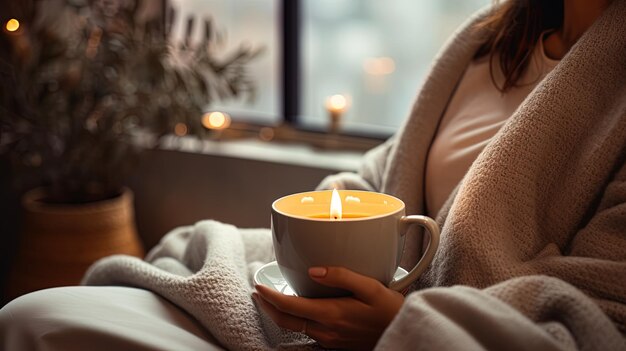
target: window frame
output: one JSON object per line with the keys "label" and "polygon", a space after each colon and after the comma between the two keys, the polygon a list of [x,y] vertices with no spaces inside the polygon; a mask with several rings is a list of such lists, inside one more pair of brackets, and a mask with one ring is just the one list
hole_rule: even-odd
{"label": "window frame", "polygon": [[[279,0],[280,22],[279,35],[281,52],[280,57],[281,61],[279,66],[281,70],[280,74],[281,86],[279,107],[281,112],[280,117],[281,121],[294,129],[317,134],[327,134],[327,129],[320,127],[304,126],[300,123],[302,95],[302,45],[303,39],[302,26],[303,22],[302,5],[302,0]],[[392,133],[384,133],[373,131],[363,131],[355,132],[340,130],[339,136],[368,139],[375,141],[383,141],[391,137]]]}
{"label": "window frame", "polygon": [[[279,126],[290,128],[297,132],[307,133],[307,138],[323,137],[329,133],[325,127],[305,126],[301,123],[302,82],[302,44],[303,40],[302,25],[302,0],[278,0],[278,37],[280,42],[278,46],[281,51],[278,56],[279,60],[278,122]],[[336,137],[349,139],[353,142],[360,139],[367,145],[375,145],[389,138],[393,133],[381,132],[373,130],[369,131],[350,131],[340,130]],[[255,130],[265,127],[277,127],[263,122],[249,121],[237,121],[237,115],[233,121],[247,129]],[[168,0],[161,0],[162,25],[164,29],[168,28],[167,18]]]}

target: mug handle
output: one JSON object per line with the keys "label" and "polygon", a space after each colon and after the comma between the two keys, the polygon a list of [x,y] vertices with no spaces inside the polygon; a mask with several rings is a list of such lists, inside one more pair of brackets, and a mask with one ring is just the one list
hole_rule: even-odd
{"label": "mug handle", "polygon": [[[429,217],[420,215],[401,216],[400,221],[401,224],[409,225],[418,224],[425,228],[429,233],[429,243],[424,254],[415,266],[407,275],[397,280],[394,279],[389,285],[389,288],[397,291],[402,292],[410,286],[426,269],[433,259],[439,245],[440,235],[440,230],[438,225],[434,220]],[[405,235],[408,228],[404,229],[400,235]]]}

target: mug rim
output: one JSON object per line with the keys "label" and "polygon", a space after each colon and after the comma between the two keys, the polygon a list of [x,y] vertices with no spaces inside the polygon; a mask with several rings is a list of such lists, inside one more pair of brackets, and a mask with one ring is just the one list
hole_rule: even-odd
{"label": "mug rim", "polygon": [[[341,189],[337,189],[337,191],[346,191],[358,193],[374,193],[389,197],[399,202],[401,205],[398,209],[392,212],[368,216],[353,218],[342,218],[340,222],[364,221],[392,216],[405,210],[406,206],[402,200],[392,195],[380,192],[360,190]],[[272,212],[275,212],[286,217],[305,220],[321,222],[339,222],[336,220],[332,220],[328,218],[318,218],[298,215],[286,213],[277,209],[276,204],[282,200],[289,197],[302,196],[302,195],[317,192],[324,192],[328,191],[332,192],[333,190],[326,189],[324,190],[318,190],[295,193],[286,195],[274,200],[271,206]]]}

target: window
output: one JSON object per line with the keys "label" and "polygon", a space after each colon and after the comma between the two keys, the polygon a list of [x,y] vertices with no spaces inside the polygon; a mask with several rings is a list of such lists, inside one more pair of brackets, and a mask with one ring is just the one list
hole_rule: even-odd
{"label": "window", "polygon": [[[175,41],[181,40],[186,30],[187,19],[194,18],[196,23],[205,18],[211,20],[215,29],[223,39],[224,52],[231,52],[239,45],[247,45],[255,47],[262,47],[263,52],[247,65],[256,86],[256,91],[254,99],[250,101],[240,99],[223,103],[219,102],[212,105],[210,109],[226,111],[237,119],[264,124],[276,124],[281,121],[279,67],[280,46],[278,37],[280,22],[279,0],[170,0],[172,7],[176,9],[175,20],[173,21],[172,36]],[[192,37],[199,38],[202,34],[203,26],[193,25]]]}
{"label": "window", "polygon": [[348,105],[341,118],[341,131],[349,134],[387,136],[396,130],[409,113],[413,99],[435,55],[445,41],[460,24],[479,8],[488,4],[488,0],[292,0],[172,0],[173,5],[182,13],[192,13],[198,16],[209,16],[226,35],[228,45],[232,47],[243,43],[264,47],[264,53],[248,66],[257,86],[257,96],[251,105],[240,101],[211,106],[230,113],[235,120],[240,119],[259,124],[277,124],[286,121],[303,129],[325,130],[329,124],[329,115],[324,106],[329,96],[340,94],[345,97]]}

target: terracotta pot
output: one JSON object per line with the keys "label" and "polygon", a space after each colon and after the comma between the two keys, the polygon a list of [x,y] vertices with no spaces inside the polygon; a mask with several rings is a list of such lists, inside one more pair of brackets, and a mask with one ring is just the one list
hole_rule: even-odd
{"label": "terracotta pot", "polygon": [[10,275],[7,296],[13,298],[32,291],[56,286],[77,285],[88,267],[99,258],[114,254],[126,254],[141,257],[145,254],[137,234],[134,220],[133,195],[129,189],[124,189],[121,195],[113,199],[77,205],[49,204],[42,201],[45,193],[43,189],[35,189],[25,194],[22,199],[24,214],[19,250]]}

